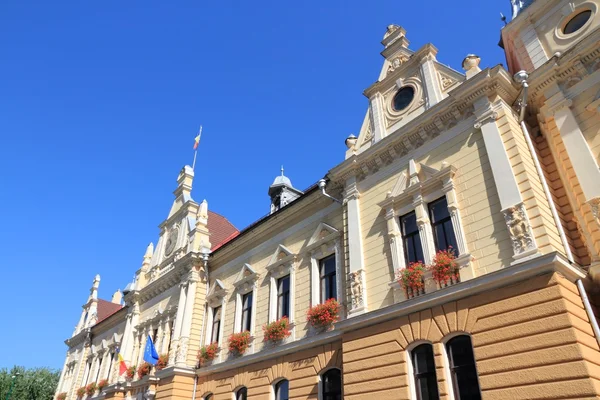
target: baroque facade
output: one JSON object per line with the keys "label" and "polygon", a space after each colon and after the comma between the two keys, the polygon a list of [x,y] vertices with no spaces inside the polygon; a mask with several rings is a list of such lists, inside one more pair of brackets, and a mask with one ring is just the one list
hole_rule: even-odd
{"label": "baroque facade", "polygon": [[[191,197],[194,172],[188,165],[179,173],[174,201],[155,247],[150,244],[134,280],[122,293],[117,291],[110,302],[98,298],[99,275],[95,279],[74,333],[66,342],[68,349],[56,396],[68,399],[318,399],[367,399],[373,394],[388,399],[595,399],[600,397],[600,332],[594,312],[600,271],[600,0],[513,1],[513,20],[502,28],[500,46],[505,50],[508,67],[479,68],[480,58],[470,54],[463,62],[464,75],[438,62],[433,44],[410,50],[404,28],[390,24],[382,40],[384,62],[378,80],[364,91],[370,103],[358,135],[347,137],[345,161],[331,169],[320,182],[302,192],[282,173],[269,188],[272,213],[241,231]],[[165,367],[131,379],[119,375],[117,350],[129,366],[140,366],[148,334],[164,357]],[[340,303],[339,320],[326,330],[307,324],[307,312],[333,297]],[[264,326],[285,316],[289,321],[289,335],[276,343],[265,340]],[[422,265],[438,265],[443,250],[452,252],[451,273],[445,281]],[[228,337],[248,331],[248,349],[241,355],[229,352]],[[86,395],[78,395],[79,388],[106,379],[107,385]],[[199,364],[198,351],[214,343],[214,358]],[[413,271],[417,284],[400,284]]]}

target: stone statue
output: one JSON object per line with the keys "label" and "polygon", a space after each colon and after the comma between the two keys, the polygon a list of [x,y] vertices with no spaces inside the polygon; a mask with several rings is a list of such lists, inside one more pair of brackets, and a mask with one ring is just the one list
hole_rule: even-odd
{"label": "stone statue", "polygon": [[363,303],[363,295],[362,276],[360,271],[350,272],[350,280],[352,300],[352,308],[356,308],[360,307]]}
{"label": "stone statue", "polygon": [[522,204],[508,208],[505,212],[505,220],[509,230],[513,246],[514,253],[517,254],[524,252],[533,246],[533,241],[531,236],[528,222]]}

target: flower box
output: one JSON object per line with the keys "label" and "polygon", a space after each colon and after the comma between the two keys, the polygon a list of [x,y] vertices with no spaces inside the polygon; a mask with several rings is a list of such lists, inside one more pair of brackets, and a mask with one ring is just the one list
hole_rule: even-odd
{"label": "flower box", "polygon": [[324,328],[328,328],[339,319],[339,315],[340,305],[338,301],[332,298],[328,300],[321,304],[316,305],[310,308],[307,313],[307,321],[312,327],[321,329]]}
{"label": "flower box", "polygon": [[425,287],[424,276],[427,271],[425,264],[419,261],[411,263],[405,268],[398,271],[396,277],[398,282],[406,292],[407,298],[412,298],[420,295],[425,294]]}
{"label": "flower box", "polygon": [[201,366],[213,360],[216,356],[219,350],[217,341],[212,343],[201,347],[198,353],[198,361]]}
{"label": "flower box", "polygon": [[86,388],[85,386],[77,389],[76,393],[78,398],[79,398],[83,397],[86,393]]}
{"label": "flower box", "polygon": [[56,400],[66,400],[67,394],[66,392],[62,392],[57,395]]}
{"label": "flower box", "polygon": [[138,378],[141,379],[145,376],[149,375],[151,371],[152,367],[151,363],[145,362],[142,364],[141,364],[137,370]]}
{"label": "flower box", "polygon": [[267,342],[268,341],[274,343],[279,342],[291,335],[289,320],[286,316],[280,319],[264,325],[263,327],[264,337],[264,341]]}
{"label": "flower box", "polygon": [[157,363],[155,367],[157,371],[163,370],[163,369],[167,367],[168,363],[169,355],[168,353],[166,354],[160,355]]}
{"label": "flower box", "polygon": [[131,381],[134,379],[137,367],[135,365],[133,366],[129,366],[131,367],[127,368],[126,375],[126,380]]}
{"label": "flower box", "polygon": [[95,393],[97,389],[97,386],[95,382],[92,382],[85,387],[85,391],[88,396],[93,396]]}
{"label": "flower box", "polygon": [[97,385],[98,390],[101,392],[104,388],[108,386],[108,380],[106,379],[102,379],[104,380],[99,381]]}
{"label": "flower box", "polygon": [[228,341],[229,351],[232,353],[240,355],[244,354],[249,346],[251,336],[249,331],[244,331],[239,333],[235,333],[230,336]]}
{"label": "flower box", "polygon": [[429,268],[431,271],[433,280],[438,283],[439,288],[446,287],[456,283],[460,282],[459,265],[456,260],[453,248],[446,250],[438,251],[435,256],[432,264]]}

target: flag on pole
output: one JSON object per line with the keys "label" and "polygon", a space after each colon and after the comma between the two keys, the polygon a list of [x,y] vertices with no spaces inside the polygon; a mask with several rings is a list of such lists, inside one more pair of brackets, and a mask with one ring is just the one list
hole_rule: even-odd
{"label": "flag on pole", "polygon": [[119,376],[123,375],[127,370],[127,366],[120,352],[120,348],[119,351],[118,355],[119,371]]}
{"label": "flag on pole", "polygon": [[143,360],[153,365],[156,365],[159,359],[159,356],[157,352],[151,337],[152,336],[148,335]]}
{"label": "flag on pole", "polygon": [[197,136],[195,137],[194,146],[194,150],[196,150],[198,148],[202,132],[202,126],[200,126],[199,132]]}

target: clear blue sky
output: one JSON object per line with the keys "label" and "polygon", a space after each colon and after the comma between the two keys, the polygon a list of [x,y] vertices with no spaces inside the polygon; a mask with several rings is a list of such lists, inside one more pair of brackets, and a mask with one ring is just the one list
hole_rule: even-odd
{"label": "clear blue sky", "polygon": [[129,281],[140,264],[147,243],[157,240],[158,225],[167,216],[179,168],[193,159],[192,144],[200,123],[204,125],[193,195],[196,200],[208,199],[209,208],[228,217],[240,229],[269,211],[268,188],[283,163],[287,175],[300,190],[310,186],[344,158],[344,138],[359,130],[368,102],[361,92],[377,79],[382,62],[380,41],[388,24],[397,23],[405,28],[413,50],[431,41],[439,50],[438,60],[460,71],[463,57],[470,52],[482,56],[482,68],[505,62],[498,44],[500,25],[499,12],[509,13],[509,0],[417,1],[192,1],[34,1],[4,0],[0,2],[0,192],[2,268],[0,282],[0,341],[3,345],[0,368],[14,365],[62,367],[66,349],[63,340],[71,335],[96,272],[101,274],[100,296],[106,298]]}

